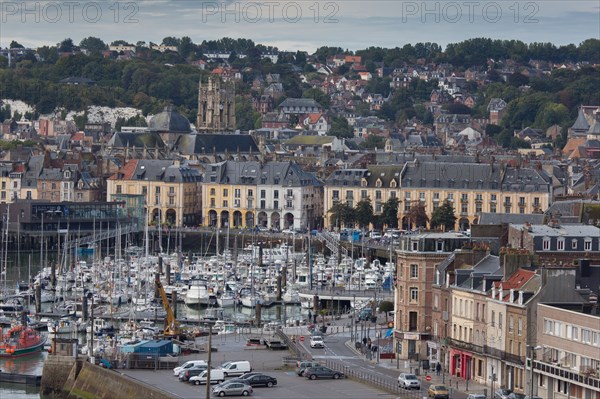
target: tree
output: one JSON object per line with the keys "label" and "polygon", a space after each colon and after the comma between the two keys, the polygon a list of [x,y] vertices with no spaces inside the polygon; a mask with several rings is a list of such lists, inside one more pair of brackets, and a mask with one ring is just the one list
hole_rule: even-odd
{"label": "tree", "polygon": [[415,201],[411,206],[409,210],[408,216],[410,225],[416,228],[421,227],[426,227],[426,224],[430,221],[425,210],[425,205],[420,201]]}
{"label": "tree", "polygon": [[441,227],[445,230],[451,230],[455,227],[456,217],[454,213],[454,209],[452,204],[447,199],[441,206],[433,211],[430,224],[432,228]]}
{"label": "tree", "polygon": [[370,149],[376,149],[374,148],[382,149],[385,145],[385,139],[384,137],[372,134],[369,134],[366,139],[362,142],[361,141],[360,146],[361,148]]}
{"label": "tree", "polygon": [[373,209],[372,204],[370,198],[365,198],[367,199],[363,199],[357,203],[355,208],[356,220],[361,228],[368,227],[373,221]]}
{"label": "tree", "polygon": [[197,47],[192,41],[190,37],[186,36],[185,36],[183,37],[182,37],[177,47],[179,53],[182,58],[186,59],[189,57],[191,53],[195,52]]}
{"label": "tree", "polygon": [[330,219],[331,225],[336,226],[345,226],[350,224],[354,224],[356,217],[354,208],[350,207],[345,203],[337,202],[330,208],[331,209],[327,212],[331,214]]}
{"label": "tree", "polygon": [[252,106],[248,100],[239,96],[236,99],[235,108],[237,129],[244,131],[246,131],[254,129],[257,121],[261,116]]}
{"label": "tree", "polygon": [[399,199],[396,197],[390,197],[383,205],[381,216],[381,222],[386,225],[390,228],[398,228],[398,217]]}
{"label": "tree", "polygon": [[81,40],[79,44],[80,47],[83,48],[87,49],[89,52],[98,54],[99,53],[107,49],[107,47],[105,43],[100,39],[95,37],[90,36]]}
{"label": "tree", "polygon": [[9,49],[23,48],[25,47],[14,40],[10,42]]}
{"label": "tree", "polygon": [[180,39],[173,37],[169,37],[171,36],[163,38],[162,43],[162,45],[169,46],[178,46],[180,43]]}
{"label": "tree", "polygon": [[568,123],[570,119],[569,110],[563,104],[559,104],[552,102],[550,102],[545,104],[541,110],[537,114],[535,120],[535,125],[540,128],[544,130],[551,126],[556,124],[560,125],[564,125]]}
{"label": "tree", "polygon": [[444,107],[447,111],[448,113],[453,114],[471,114],[472,110],[470,108],[463,104],[457,103],[452,103],[445,106]]}
{"label": "tree", "polygon": [[74,46],[73,42],[71,38],[67,38],[60,42],[58,46],[58,51],[61,52],[65,53],[72,52],[74,47]]}
{"label": "tree", "polygon": [[353,128],[349,124],[346,118],[340,116],[340,117],[333,116],[331,119],[331,127],[328,134],[334,136],[338,138],[353,138],[354,134]]}
{"label": "tree", "polygon": [[392,311],[394,311],[394,303],[390,301],[386,301],[384,300],[379,303],[379,311],[385,313],[386,321],[386,326],[388,322],[388,313]]}
{"label": "tree", "polygon": [[330,102],[329,96],[324,93],[320,90],[316,88],[312,88],[305,90],[302,94],[302,98],[312,98],[324,108],[327,109],[329,108]]}
{"label": "tree", "polygon": [[518,72],[516,72],[508,76],[508,83],[514,87],[518,87],[526,85],[529,83],[529,78],[526,76]]}
{"label": "tree", "polygon": [[502,132],[502,128],[500,126],[492,124],[487,124],[485,130],[485,134],[489,137],[493,137],[497,135],[501,132]]}

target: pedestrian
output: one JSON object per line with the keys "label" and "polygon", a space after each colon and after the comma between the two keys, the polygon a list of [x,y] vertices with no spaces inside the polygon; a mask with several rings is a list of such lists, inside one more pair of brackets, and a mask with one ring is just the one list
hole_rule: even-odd
{"label": "pedestrian", "polygon": [[439,376],[441,371],[441,365],[439,361],[436,366],[436,375]]}

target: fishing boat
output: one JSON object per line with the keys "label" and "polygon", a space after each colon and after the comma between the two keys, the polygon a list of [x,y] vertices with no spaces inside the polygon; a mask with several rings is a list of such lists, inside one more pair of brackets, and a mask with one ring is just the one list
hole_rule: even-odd
{"label": "fishing boat", "polygon": [[27,355],[41,351],[46,341],[46,337],[40,334],[35,330],[29,327],[21,326],[16,326],[9,329],[5,335],[2,335],[2,329],[0,329],[0,358],[5,357],[17,357]]}

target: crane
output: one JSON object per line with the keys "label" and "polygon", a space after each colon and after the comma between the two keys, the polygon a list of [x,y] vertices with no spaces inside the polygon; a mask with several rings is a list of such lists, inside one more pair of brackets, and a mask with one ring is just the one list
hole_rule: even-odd
{"label": "crane", "polygon": [[165,292],[161,282],[158,273],[155,277],[155,284],[158,291],[162,299],[163,305],[167,313],[167,324],[164,331],[164,335],[167,336],[176,337],[180,335],[179,323],[176,319]]}

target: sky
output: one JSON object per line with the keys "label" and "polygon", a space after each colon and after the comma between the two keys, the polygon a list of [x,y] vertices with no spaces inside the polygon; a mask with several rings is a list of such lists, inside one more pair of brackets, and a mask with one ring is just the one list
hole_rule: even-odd
{"label": "sky", "polygon": [[329,1],[313,0],[279,1],[275,0],[235,1],[172,0],[104,1],[71,0],[59,1],[12,1],[0,0],[0,47],[6,48],[13,39],[26,47],[54,45],[68,37],[76,43],[89,36],[98,37],[108,43],[119,39],[134,43],[139,41],[159,43],[167,36],[181,37],[188,36],[196,43],[226,37],[251,39],[256,43],[274,46],[287,51],[305,50],[311,52],[322,46],[334,46],[352,50],[364,49],[371,46],[393,47],[420,42],[435,42],[443,46],[475,37],[488,37],[496,39],[517,39],[526,42],[551,42],[557,45],[573,43],[578,44],[587,38],[600,38],[600,0],[560,0],[526,1],[504,0],[489,1],[461,0],[456,1],[348,0]]}

